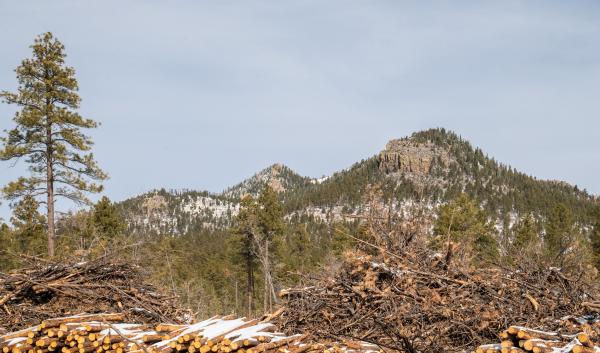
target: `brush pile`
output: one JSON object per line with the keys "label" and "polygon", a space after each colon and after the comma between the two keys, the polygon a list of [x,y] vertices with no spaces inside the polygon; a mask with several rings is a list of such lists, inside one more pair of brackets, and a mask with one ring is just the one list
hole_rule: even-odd
{"label": "brush pile", "polygon": [[0,274],[0,327],[8,331],[17,330],[47,319],[84,312],[91,313],[118,312],[123,313],[126,320],[136,323],[155,323],[159,322],[182,323],[192,316],[186,311],[179,309],[173,298],[167,297],[145,282],[146,277],[139,267],[127,264],[115,264],[100,260],[73,264],[49,263],[39,264],[6,274]]}
{"label": "brush pile", "polygon": [[378,351],[378,347],[360,342],[330,343],[308,343],[302,335],[286,335],[276,332],[273,324],[256,320],[215,317],[198,323],[188,325],[160,324],[153,326],[147,325],[122,323],[123,314],[92,314],[50,319],[44,321],[39,325],[8,334],[0,337],[0,348],[3,353],[45,353],[49,352],[74,353],[170,353],[174,352],[201,353],[221,353],[302,352],[352,353]]}
{"label": "brush pile", "polygon": [[424,251],[409,251],[401,255],[387,254],[375,257],[361,253],[350,253],[337,273],[310,287],[285,290],[280,293],[286,309],[278,319],[278,328],[284,332],[306,332],[316,339],[357,339],[402,352],[458,352],[471,350],[483,343],[496,341],[498,332],[512,325],[528,326],[554,332],[561,326],[559,318],[569,315],[580,316],[589,311],[584,302],[595,300],[600,296],[595,286],[580,278],[570,278],[554,267],[533,271],[514,271],[498,268],[474,268],[469,266],[447,269],[441,257]]}

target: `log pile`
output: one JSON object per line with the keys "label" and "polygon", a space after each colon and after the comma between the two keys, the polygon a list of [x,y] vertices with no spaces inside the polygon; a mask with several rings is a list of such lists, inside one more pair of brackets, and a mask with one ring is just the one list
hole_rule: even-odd
{"label": "log pile", "polygon": [[[533,271],[470,267],[449,269],[441,264],[440,257],[426,252],[411,251],[401,255],[375,256],[358,253],[349,254],[337,272],[309,287],[288,289],[280,292],[286,310],[277,320],[278,328],[286,333],[307,332],[315,339],[356,339],[366,341],[388,349],[404,352],[458,352],[469,351],[486,342],[493,342],[501,330],[511,325],[519,325],[555,331],[560,327],[559,318],[568,315],[581,316],[590,310],[585,304],[600,297],[594,284],[581,278],[570,278],[555,268],[546,268]],[[490,353],[500,346],[492,346]]]}
{"label": "log pile", "polygon": [[528,328],[521,326],[511,326],[499,334],[499,342],[494,344],[487,344],[479,346],[473,353],[523,353],[527,352],[542,353],[596,353],[600,352],[600,332],[600,322],[597,316],[589,316],[587,317],[566,317],[561,320],[562,324],[558,331],[548,331]]}
{"label": "log pile", "polygon": [[121,312],[126,320],[135,323],[154,323],[159,322],[182,323],[192,318],[188,312],[179,308],[174,299],[161,294],[153,287],[145,283],[145,274],[136,266],[128,264],[115,264],[100,260],[98,261],[70,264],[58,263],[43,263],[6,274],[0,274],[0,330],[12,331],[24,328],[46,319],[84,312],[90,313]]}
{"label": "log pile", "polygon": [[379,352],[378,347],[361,342],[348,341],[343,343],[312,343],[306,341],[306,336],[298,335],[287,336],[282,333],[275,332],[275,326],[271,323],[252,320],[223,317],[215,317],[198,323],[185,325],[169,324],[152,325],[123,323],[124,314],[90,314],[44,320],[38,325],[0,336],[0,350],[4,353],[46,353],[50,352],[71,353],[173,353],[177,352],[198,353],[257,353],[292,352],[296,353],[309,352],[346,353]]}

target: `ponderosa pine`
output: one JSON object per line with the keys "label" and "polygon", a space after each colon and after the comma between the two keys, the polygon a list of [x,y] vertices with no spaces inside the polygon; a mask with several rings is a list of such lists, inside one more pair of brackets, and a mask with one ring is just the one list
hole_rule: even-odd
{"label": "ponderosa pine", "polygon": [[23,60],[20,66],[15,70],[18,82],[17,92],[13,93],[4,91],[0,95],[6,103],[17,105],[20,109],[14,116],[15,127],[2,138],[3,147],[0,151],[0,160],[18,160],[23,158],[29,166],[30,175],[11,182],[1,190],[8,200],[18,200],[27,196],[36,198],[45,196],[45,200],[39,202],[47,206],[47,250],[50,257],[54,257],[55,225],[55,198],[60,197],[79,203],[89,203],[86,193],[96,193],[102,191],[102,185],[95,183],[108,177],[98,166],[90,150],[93,143],[81,130],[97,127],[97,122],[80,116],[76,111],[79,107],[78,85],[73,68],[66,65],[64,45],[48,32],[37,37],[32,47],[34,57]]}

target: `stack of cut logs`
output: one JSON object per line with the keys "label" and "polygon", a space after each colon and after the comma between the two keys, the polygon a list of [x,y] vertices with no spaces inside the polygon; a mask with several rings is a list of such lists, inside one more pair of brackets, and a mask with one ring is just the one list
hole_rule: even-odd
{"label": "stack of cut logs", "polygon": [[227,317],[216,317],[190,325],[160,324],[153,326],[138,324],[123,323],[124,314],[91,314],[49,319],[36,326],[0,336],[0,348],[3,353],[46,353],[50,352],[73,353],[173,353],[177,352],[200,353],[220,353],[305,352],[379,352],[379,347],[364,342],[350,341],[339,343],[308,343],[304,335],[295,335],[287,336],[282,333],[275,332],[275,326],[269,322]]}
{"label": "stack of cut logs", "polygon": [[479,346],[473,353],[521,353],[525,352],[544,353],[596,353],[600,352],[600,347],[595,345],[592,338],[595,333],[589,330],[580,332],[575,334],[565,334],[558,332],[550,332],[532,329],[520,326],[510,326],[508,329],[500,333],[501,342],[496,344],[488,344]]}

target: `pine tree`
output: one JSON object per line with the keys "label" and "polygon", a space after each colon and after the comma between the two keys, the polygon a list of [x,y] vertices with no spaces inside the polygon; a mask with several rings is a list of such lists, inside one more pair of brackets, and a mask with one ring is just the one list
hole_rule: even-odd
{"label": "pine tree", "polygon": [[560,265],[562,264],[566,252],[573,243],[575,236],[574,221],[572,213],[564,204],[558,204],[551,211],[545,226],[546,233],[545,238],[545,242],[546,252],[550,259]]}
{"label": "pine tree", "polygon": [[515,237],[513,242],[513,246],[520,249],[527,248],[535,242],[539,242],[539,237],[537,228],[535,222],[535,220],[531,214],[530,214],[522,218],[515,229]]}
{"label": "pine tree", "polygon": [[99,168],[90,151],[93,142],[81,130],[98,127],[96,122],[82,117],[75,110],[79,108],[80,98],[77,93],[78,87],[74,69],[65,65],[65,57],[64,46],[50,32],[37,37],[32,47],[33,57],[22,61],[21,65],[15,70],[19,85],[16,94],[4,91],[0,95],[6,103],[18,105],[21,110],[15,114],[14,121],[17,127],[7,132],[7,137],[1,138],[4,145],[0,152],[0,160],[17,160],[24,158],[29,165],[30,177],[22,177],[2,188],[4,196],[10,200],[20,199],[28,195],[36,197],[45,195],[45,204],[47,208],[47,250],[50,257],[54,257],[55,227],[55,198],[60,197],[79,203],[88,203],[86,193],[100,192],[103,188],[95,182],[107,179],[106,174]]}
{"label": "pine tree", "polygon": [[258,206],[255,199],[251,195],[247,195],[241,198],[240,209],[235,221],[235,225],[232,232],[235,237],[233,246],[235,250],[233,257],[241,257],[244,264],[246,275],[246,287],[247,315],[252,316],[254,309],[254,293],[255,279],[254,275],[256,264],[256,252],[254,248],[254,244],[258,229]]}
{"label": "pine tree", "polygon": [[22,198],[21,201],[16,204],[13,210],[13,216],[11,219],[14,229],[14,236],[20,252],[26,252],[31,251],[35,254],[43,248],[43,241],[45,229],[45,218],[38,212],[39,204],[33,197],[28,195]]}
{"label": "pine tree", "polygon": [[120,235],[125,229],[125,222],[123,218],[109,198],[104,196],[93,206],[93,221],[96,232],[105,237],[114,237]]}
{"label": "pine tree", "polygon": [[13,251],[15,243],[14,239],[14,235],[10,228],[7,224],[2,222],[0,225],[0,272],[5,272],[15,267],[15,262],[13,257],[8,254]]}
{"label": "pine tree", "polygon": [[432,244],[434,248],[443,249],[450,249],[449,242],[455,242],[460,244],[468,251],[473,251],[478,258],[488,260],[495,259],[498,255],[498,245],[493,236],[493,228],[484,211],[480,208],[476,202],[463,193],[459,195],[456,199],[443,206],[441,206],[434,227],[434,233],[436,237]]}
{"label": "pine tree", "polygon": [[258,199],[259,210],[258,217],[260,233],[259,237],[254,237],[255,243],[263,269],[264,285],[264,304],[263,310],[267,311],[272,311],[273,299],[276,299],[274,288],[273,271],[273,256],[276,252],[277,248],[281,241],[285,226],[283,216],[283,208],[274,189],[266,183]]}

